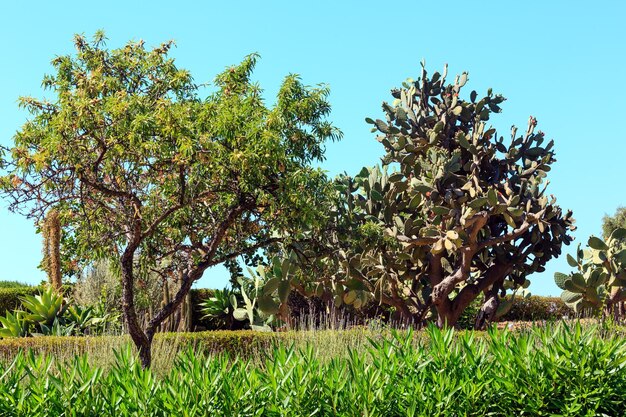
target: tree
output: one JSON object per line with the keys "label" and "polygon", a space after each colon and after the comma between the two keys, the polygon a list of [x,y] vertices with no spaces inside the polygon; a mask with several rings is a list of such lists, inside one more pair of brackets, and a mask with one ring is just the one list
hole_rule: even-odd
{"label": "tree", "polygon": [[608,239],[615,230],[619,228],[626,228],[626,207],[618,207],[615,214],[613,216],[605,215],[602,220],[602,230],[604,239]]}
{"label": "tree", "polygon": [[[124,320],[144,366],[151,365],[151,341],[160,324],[179,306],[195,281],[210,267],[245,254],[250,255],[265,246],[298,234],[299,228],[316,222],[318,202],[324,200],[328,187],[324,173],[309,164],[323,159],[324,141],[338,139],[341,134],[326,118],[330,111],[327,86],[305,87],[296,75],[285,77],[273,108],[265,107],[259,86],[250,80],[258,56],[250,55],[240,65],[229,68],[215,78],[215,91],[203,99],[189,72],[178,68],[168,55],[172,42],[147,50],[142,42],[132,42],[119,49],[107,50],[102,32],[96,34],[92,42],[79,35],[75,37],[76,56],[59,56],[52,61],[56,74],[44,77],[43,85],[54,93],[54,102],[25,97],[20,102],[34,116],[15,135],[2,185],[5,194],[11,198],[10,208],[37,220],[52,206],[56,207],[65,230],[62,242],[67,253],[84,263],[96,258],[117,258],[121,274]],[[153,274],[178,281],[179,290],[142,328],[134,307],[134,288]]]}
{"label": "tree", "polygon": [[[392,90],[393,104],[382,104],[386,120],[367,119],[385,149],[382,168],[365,168],[355,177],[341,177],[336,181],[337,199],[333,215],[329,217],[325,230],[315,234],[323,237],[317,247],[301,251],[303,257],[330,273],[317,275],[325,282],[310,283],[308,292],[315,291],[315,286],[322,283],[327,293],[334,293],[335,301],[359,306],[372,299],[394,307],[402,318],[419,324],[433,318],[440,325],[454,325],[465,308],[482,293],[484,300],[477,322],[478,327],[493,318],[506,291],[529,285],[527,277],[535,272],[543,272],[545,263],[560,254],[562,245],[571,243],[570,231],[574,230],[572,212],[563,213],[553,197],[546,194],[546,175],[554,161],[553,140],[543,146],[544,134],[536,129],[536,120],[531,116],[525,132],[519,136],[517,127],[512,127],[509,144],[487,124],[493,113],[499,113],[504,97],[492,94],[491,88],[483,99],[473,90],[468,101],[459,96],[469,77],[464,73],[446,86],[446,71],[428,76],[423,68],[418,81],[409,80],[399,89]],[[316,252],[323,256],[311,257]]]}

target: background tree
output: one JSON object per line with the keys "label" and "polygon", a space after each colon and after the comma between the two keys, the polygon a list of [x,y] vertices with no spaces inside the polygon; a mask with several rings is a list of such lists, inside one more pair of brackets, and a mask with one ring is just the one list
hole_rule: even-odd
{"label": "background tree", "polygon": [[[326,119],[330,111],[327,87],[306,88],[295,75],[287,76],[280,88],[275,106],[268,109],[262,100],[260,88],[250,79],[257,57],[253,55],[215,77],[215,91],[203,99],[188,72],[178,68],[168,54],[171,42],[149,50],[141,42],[129,43],[121,49],[107,50],[101,32],[90,43],[81,36],[75,36],[76,56],[59,56],[52,61],[56,73],[44,78],[43,85],[53,93],[53,102],[24,97],[20,103],[34,115],[15,136],[15,147],[9,149],[8,173],[1,179],[4,191],[12,200],[10,207],[38,221],[50,206],[57,207],[65,231],[62,245],[77,259],[85,262],[97,258],[116,258],[121,271],[124,320],[145,367],[151,363],[151,343],[158,326],[181,304],[186,294],[207,268],[258,250],[288,236],[295,236],[303,225],[316,223],[318,202],[324,200],[328,187],[325,175],[309,163],[323,159],[324,141],[339,138],[340,134]],[[177,281],[179,289],[143,328],[137,317],[134,298],[135,287],[154,274]]]}
{"label": "background tree", "polygon": [[602,232],[604,239],[608,239],[615,230],[619,228],[626,228],[626,207],[618,207],[614,215],[613,216],[605,215],[602,220]]}
{"label": "background tree", "polygon": [[[418,81],[409,80],[399,89],[392,90],[393,104],[382,104],[386,120],[368,119],[385,149],[382,168],[363,169],[355,178],[342,177],[336,182],[337,200],[326,230],[316,233],[324,238],[310,253],[318,252],[327,257],[321,263],[335,262],[337,273],[326,275],[325,290],[334,292],[337,301],[359,306],[371,299],[394,307],[403,318],[420,324],[431,317],[440,325],[454,325],[463,311],[477,297],[483,293],[484,301],[477,322],[479,327],[494,316],[506,290],[528,286],[527,277],[535,272],[542,272],[546,263],[561,253],[562,244],[569,244],[573,238],[568,233],[574,229],[571,212],[563,213],[553,197],[546,194],[546,174],[555,161],[552,141],[544,145],[544,133],[536,131],[536,120],[531,116],[525,132],[519,136],[517,128],[512,127],[508,143],[487,124],[493,113],[498,113],[505,98],[490,91],[481,99],[474,90],[469,95],[469,102],[459,96],[468,79],[467,73],[457,76],[454,84],[446,84],[446,71],[428,76],[424,68]],[[313,258],[302,251],[304,259]]]}

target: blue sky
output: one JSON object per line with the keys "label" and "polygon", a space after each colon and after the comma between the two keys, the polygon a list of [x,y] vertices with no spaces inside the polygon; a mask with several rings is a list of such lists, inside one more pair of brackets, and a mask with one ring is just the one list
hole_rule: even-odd
{"label": "blue sky", "polygon": [[[331,86],[332,120],[344,131],[344,141],[328,145],[325,167],[332,175],[345,171],[355,175],[363,165],[374,165],[383,152],[363,118],[381,116],[380,103],[389,99],[389,90],[409,77],[418,77],[420,60],[424,58],[431,73],[448,62],[451,74],[469,71],[470,80],[466,90],[484,91],[489,87],[507,97],[502,113],[492,118],[493,125],[506,135],[512,123],[524,127],[530,114],[539,119],[539,128],[554,140],[558,160],[550,174],[550,190],[561,206],[572,209],[577,220],[576,243],[585,241],[590,234],[600,234],[601,217],[626,203],[626,128],[622,125],[626,117],[626,3],[619,1],[529,1],[519,2],[485,1],[409,2],[336,1],[141,2],[127,0],[95,3],[62,1],[3,2],[0,14],[0,142],[7,145],[27,116],[17,108],[16,99],[22,95],[43,96],[40,86],[43,75],[50,71],[49,62],[54,56],[71,52],[73,33],[93,34],[98,28],[106,30],[109,48],[121,47],[126,41],[143,39],[151,46],[173,38],[179,46],[172,52],[179,66],[190,70],[198,82],[208,82],[225,67],[256,51],[262,55],[254,77],[260,82],[270,103],[284,75],[297,72],[308,84],[327,83]],[[36,283],[46,277],[37,269],[42,244],[31,222],[11,213],[0,202],[0,278]],[[563,257],[549,263],[547,272],[531,276],[531,292],[544,295],[560,293],[552,278],[553,272],[569,270]],[[216,267],[205,274],[198,287],[223,287],[227,281],[225,270]]]}

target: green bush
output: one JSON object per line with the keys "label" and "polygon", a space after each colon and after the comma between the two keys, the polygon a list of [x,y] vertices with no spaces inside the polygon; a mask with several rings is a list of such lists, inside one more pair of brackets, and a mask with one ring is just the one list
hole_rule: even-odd
{"label": "green bush", "polygon": [[[313,342],[296,348],[284,344],[270,349],[268,354],[253,361],[233,359],[232,355],[207,355],[192,349],[184,350],[169,371],[143,370],[128,348],[116,354],[113,365],[107,369],[94,367],[85,356],[65,360],[29,353],[21,353],[9,362],[0,362],[0,415],[23,416],[75,415],[134,416],[312,416],[557,416],[622,416],[626,414],[626,343],[623,336],[577,325],[572,328],[557,326],[518,333],[494,330],[481,333],[428,329],[423,339],[410,332],[397,332],[358,350],[348,350],[345,356],[326,360],[321,348]],[[279,336],[239,332],[267,341]],[[203,334],[200,338],[190,335],[190,339],[210,342],[211,336]],[[251,341],[238,339],[243,344]]]}
{"label": "green bush", "polygon": [[527,298],[517,298],[510,311],[499,319],[499,321],[558,321],[565,317],[574,318],[572,310],[568,308],[562,300],[558,297],[531,296]]}
{"label": "green bush", "polygon": [[16,281],[0,281],[0,288],[31,288],[32,286],[28,284]]}
{"label": "green bush", "polygon": [[[175,351],[191,348],[200,353],[212,354],[225,353],[238,356],[247,356],[261,354],[277,343],[290,343],[307,337],[303,333],[295,332],[258,332],[247,330],[235,331],[212,331],[168,333],[156,333],[155,338],[155,345],[166,345]],[[90,352],[98,352],[98,354],[110,354],[113,349],[120,349],[124,347],[130,342],[130,337],[125,336],[47,336],[0,339],[0,358],[11,358],[16,356],[20,350],[31,350],[37,354],[58,354],[62,352],[63,356],[70,357]],[[338,332],[348,339],[358,334],[360,330]],[[323,332],[319,332],[315,337],[323,337]]]}

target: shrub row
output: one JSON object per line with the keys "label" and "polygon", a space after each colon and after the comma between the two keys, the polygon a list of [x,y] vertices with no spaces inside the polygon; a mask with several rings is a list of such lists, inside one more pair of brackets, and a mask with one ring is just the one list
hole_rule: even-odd
{"label": "shrub row", "polygon": [[544,321],[559,320],[563,318],[573,318],[576,314],[558,297],[531,296],[527,298],[517,298],[510,311],[501,318],[500,321]]}
{"label": "shrub row", "polygon": [[[372,330],[362,327],[356,327],[349,330],[290,331],[284,332],[258,332],[247,330],[236,330],[166,333],[156,333],[154,343],[155,348],[175,352],[191,348],[197,352],[208,354],[226,353],[232,356],[250,357],[262,355],[275,345],[299,345],[310,343],[336,345],[342,349],[348,346],[354,347],[389,334],[387,330]],[[14,358],[20,351],[32,350],[35,354],[51,354],[57,356],[69,357],[91,352],[109,356],[113,350],[119,350],[132,345],[131,340],[126,334],[122,336],[47,336],[0,339],[0,359]]]}
{"label": "shrub row", "polygon": [[[204,331],[206,332],[180,333],[158,333],[155,337],[155,345],[167,345],[176,350],[191,347],[200,351],[210,353],[227,353],[235,355],[248,355],[254,352],[265,350],[281,337],[281,333],[267,333],[248,331]],[[70,357],[90,352],[102,352],[106,354],[131,344],[129,336],[41,336],[37,337],[0,339],[0,358],[10,358],[16,356],[20,350],[31,350],[37,354],[50,354]]]}
{"label": "shrub row", "polygon": [[349,416],[515,416],[519,415],[546,416],[624,416],[626,410],[626,340],[591,328],[559,326],[522,333],[492,331],[477,339],[476,333],[429,329],[426,338],[417,343],[412,332],[395,332],[391,337],[372,342],[368,348],[349,350],[346,356],[328,360],[320,359],[321,348],[311,343],[298,349],[279,345],[260,361],[234,360],[224,355],[210,356],[191,350],[184,351],[170,370],[164,374],[142,369],[128,350],[117,355],[113,366],[108,371],[92,366],[84,356],[66,362],[31,354],[19,354],[12,363],[0,363],[0,415],[25,416],[69,415],[128,416]]}

